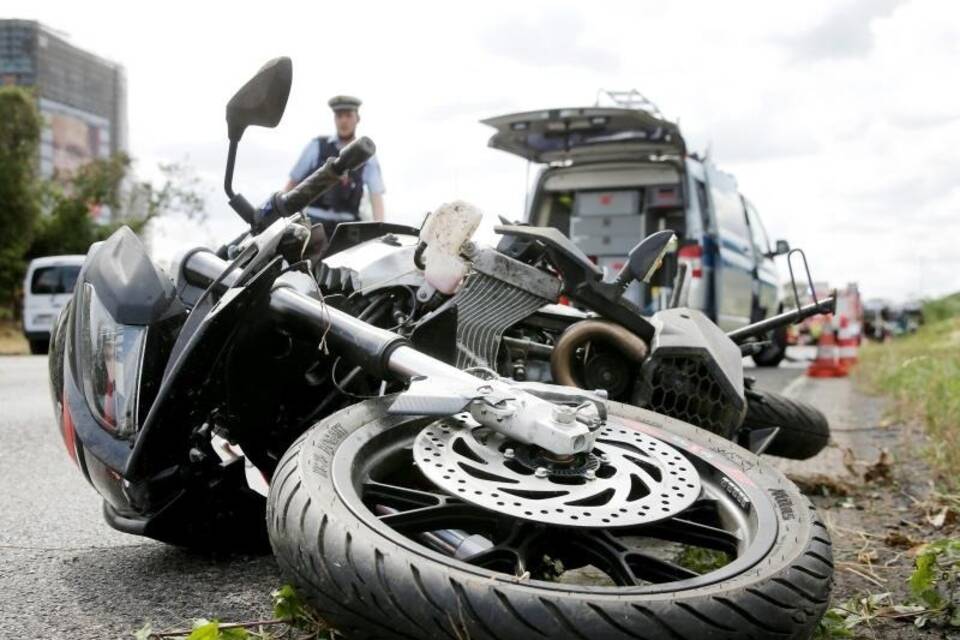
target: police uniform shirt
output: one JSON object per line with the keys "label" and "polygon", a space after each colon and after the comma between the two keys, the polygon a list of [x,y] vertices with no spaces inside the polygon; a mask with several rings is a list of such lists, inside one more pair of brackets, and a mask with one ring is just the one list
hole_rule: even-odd
{"label": "police uniform shirt", "polygon": [[[317,161],[320,153],[319,140],[315,138],[308,143],[290,173],[290,180],[296,183],[300,182],[318,168]],[[377,157],[375,156],[367,161],[363,168],[362,173],[363,182],[370,194],[385,194],[385,189]],[[328,144],[333,144],[339,151],[345,144],[334,134],[326,139]],[[355,215],[344,212],[335,212],[344,220],[355,220]],[[308,210],[315,207],[309,207]]]}

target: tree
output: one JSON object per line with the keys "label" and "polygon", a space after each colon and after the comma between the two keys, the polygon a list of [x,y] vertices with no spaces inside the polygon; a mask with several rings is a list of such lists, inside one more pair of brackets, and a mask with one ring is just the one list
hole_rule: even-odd
{"label": "tree", "polygon": [[[204,199],[196,192],[198,181],[185,166],[177,164],[160,165],[165,180],[159,188],[149,181],[129,182],[131,162],[129,156],[122,152],[105,159],[96,159],[84,165],[65,180],[48,182],[45,189],[44,201],[49,214],[41,217],[34,239],[27,252],[27,258],[49,255],[85,253],[93,242],[105,239],[120,226],[126,225],[139,234],[143,234],[149,222],[156,217],[174,211],[180,212],[195,220],[203,218]],[[107,207],[111,213],[111,222],[97,225],[91,214],[92,210]]]}
{"label": "tree", "polygon": [[[104,239],[123,223],[142,235],[151,220],[172,211],[183,213],[193,220],[202,219],[204,202],[197,190],[199,181],[186,166],[176,164],[160,165],[165,179],[159,187],[148,181],[135,181],[131,176],[131,158],[125,153],[91,161],[68,175],[55,176],[53,180],[41,181],[37,175],[37,153],[43,123],[32,92],[21,87],[1,86],[0,91],[0,312],[10,307],[14,301],[28,260],[38,256],[86,253],[91,243]],[[91,213],[104,207],[112,213],[107,225],[96,222]]]}
{"label": "tree", "polygon": [[13,303],[16,290],[24,274],[23,254],[30,243],[35,224],[40,215],[39,196],[36,186],[37,153],[42,125],[42,121],[33,96],[28,90],[14,86],[1,86],[0,91],[0,309]]}

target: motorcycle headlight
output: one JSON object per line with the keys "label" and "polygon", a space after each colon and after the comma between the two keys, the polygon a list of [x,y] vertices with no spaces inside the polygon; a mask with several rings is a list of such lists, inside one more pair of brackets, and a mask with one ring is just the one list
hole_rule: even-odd
{"label": "motorcycle headlight", "polygon": [[146,342],[147,327],[118,324],[98,299],[92,285],[84,283],[78,312],[79,330],[79,373],[87,403],[96,418],[104,428],[121,437],[129,436],[136,432],[138,425],[138,406],[140,375]]}

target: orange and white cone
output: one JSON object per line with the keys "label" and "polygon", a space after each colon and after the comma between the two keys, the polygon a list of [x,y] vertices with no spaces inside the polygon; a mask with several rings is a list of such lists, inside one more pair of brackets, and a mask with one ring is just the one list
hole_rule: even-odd
{"label": "orange and white cone", "polygon": [[807,377],[841,377],[847,375],[847,371],[839,364],[839,354],[835,336],[832,326],[828,325],[824,327],[818,342],[816,360],[807,368]]}
{"label": "orange and white cone", "polygon": [[840,329],[838,333],[838,355],[839,365],[848,371],[858,362],[859,341],[859,337],[853,324],[851,324],[845,316],[840,318]]}

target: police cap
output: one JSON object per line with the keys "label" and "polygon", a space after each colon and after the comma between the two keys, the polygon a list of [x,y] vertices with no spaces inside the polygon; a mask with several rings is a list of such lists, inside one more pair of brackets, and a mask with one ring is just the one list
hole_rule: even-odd
{"label": "police cap", "polygon": [[362,103],[360,99],[352,96],[344,95],[338,95],[331,98],[328,102],[329,106],[333,111],[350,110],[357,110]]}

